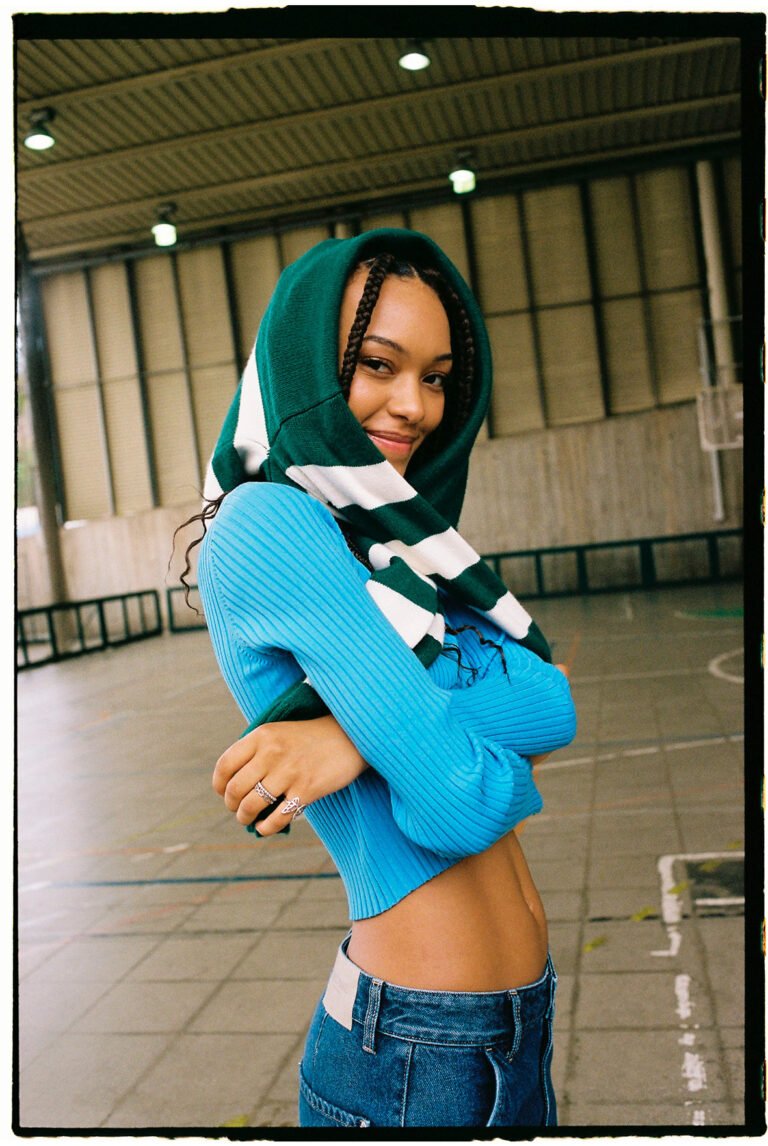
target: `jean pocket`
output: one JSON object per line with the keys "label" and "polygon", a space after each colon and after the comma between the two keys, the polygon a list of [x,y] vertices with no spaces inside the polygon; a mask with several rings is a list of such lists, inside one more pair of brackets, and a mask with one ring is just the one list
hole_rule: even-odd
{"label": "jean pocket", "polygon": [[299,1076],[299,1123],[301,1127],[366,1127],[371,1125],[371,1121],[359,1114],[355,1114],[344,1110],[320,1096],[310,1087],[305,1078],[300,1065]]}

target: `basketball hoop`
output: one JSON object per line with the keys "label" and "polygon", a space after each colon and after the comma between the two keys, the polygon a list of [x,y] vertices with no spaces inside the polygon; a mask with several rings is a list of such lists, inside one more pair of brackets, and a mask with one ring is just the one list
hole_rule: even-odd
{"label": "basketball hoop", "polygon": [[706,387],[697,394],[697,408],[700,443],[703,450],[710,452],[728,449],[743,448],[743,387],[739,385],[724,385],[720,384]]}

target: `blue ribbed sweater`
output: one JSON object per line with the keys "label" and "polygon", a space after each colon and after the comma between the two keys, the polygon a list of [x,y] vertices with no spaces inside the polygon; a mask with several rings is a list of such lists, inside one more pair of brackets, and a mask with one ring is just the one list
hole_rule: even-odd
{"label": "blue ribbed sweater", "polygon": [[498,650],[483,644],[472,630],[447,637],[444,653],[426,670],[379,610],[364,587],[370,572],[353,557],[329,509],[305,493],[278,484],[254,482],[241,485],[227,495],[201,546],[198,581],[213,645],[222,673],[246,720],[254,719],[293,682],[306,676],[371,767],[350,785],[313,803],[305,814],[335,862],[345,886],[352,920],[376,915],[461,858],[482,851],[542,806],[527,756],[564,746],[575,734],[575,714],[566,677],[469,608],[442,599],[447,621],[453,629],[469,624],[503,649],[506,674]]}

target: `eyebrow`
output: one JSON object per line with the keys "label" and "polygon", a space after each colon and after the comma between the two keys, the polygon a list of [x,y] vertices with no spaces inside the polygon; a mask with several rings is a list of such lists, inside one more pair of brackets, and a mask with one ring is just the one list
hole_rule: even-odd
{"label": "eyebrow", "polygon": [[[405,349],[398,343],[385,337],[372,334],[366,334],[362,341],[372,341],[391,348],[402,353],[406,353]],[[434,361],[452,360],[453,356],[450,352],[435,357]]]}

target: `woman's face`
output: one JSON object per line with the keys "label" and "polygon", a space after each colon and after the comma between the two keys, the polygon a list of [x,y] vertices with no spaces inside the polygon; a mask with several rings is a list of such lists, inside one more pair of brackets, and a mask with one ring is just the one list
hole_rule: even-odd
{"label": "woman's face", "polygon": [[[452,365],[450,330],[447,315],[436,293],[418,277],[403,278],[391,275],[385,278],[363,340],[349,394],[349,407],[373,443],[399,473],[404,474],[411,459],[426,437],[438,427],[443,417],[445,401],[445,387]],[[367,268],[359,268],[348,282],[342,301],[339,328],[339,358],[341,362],[367,276]]]}

